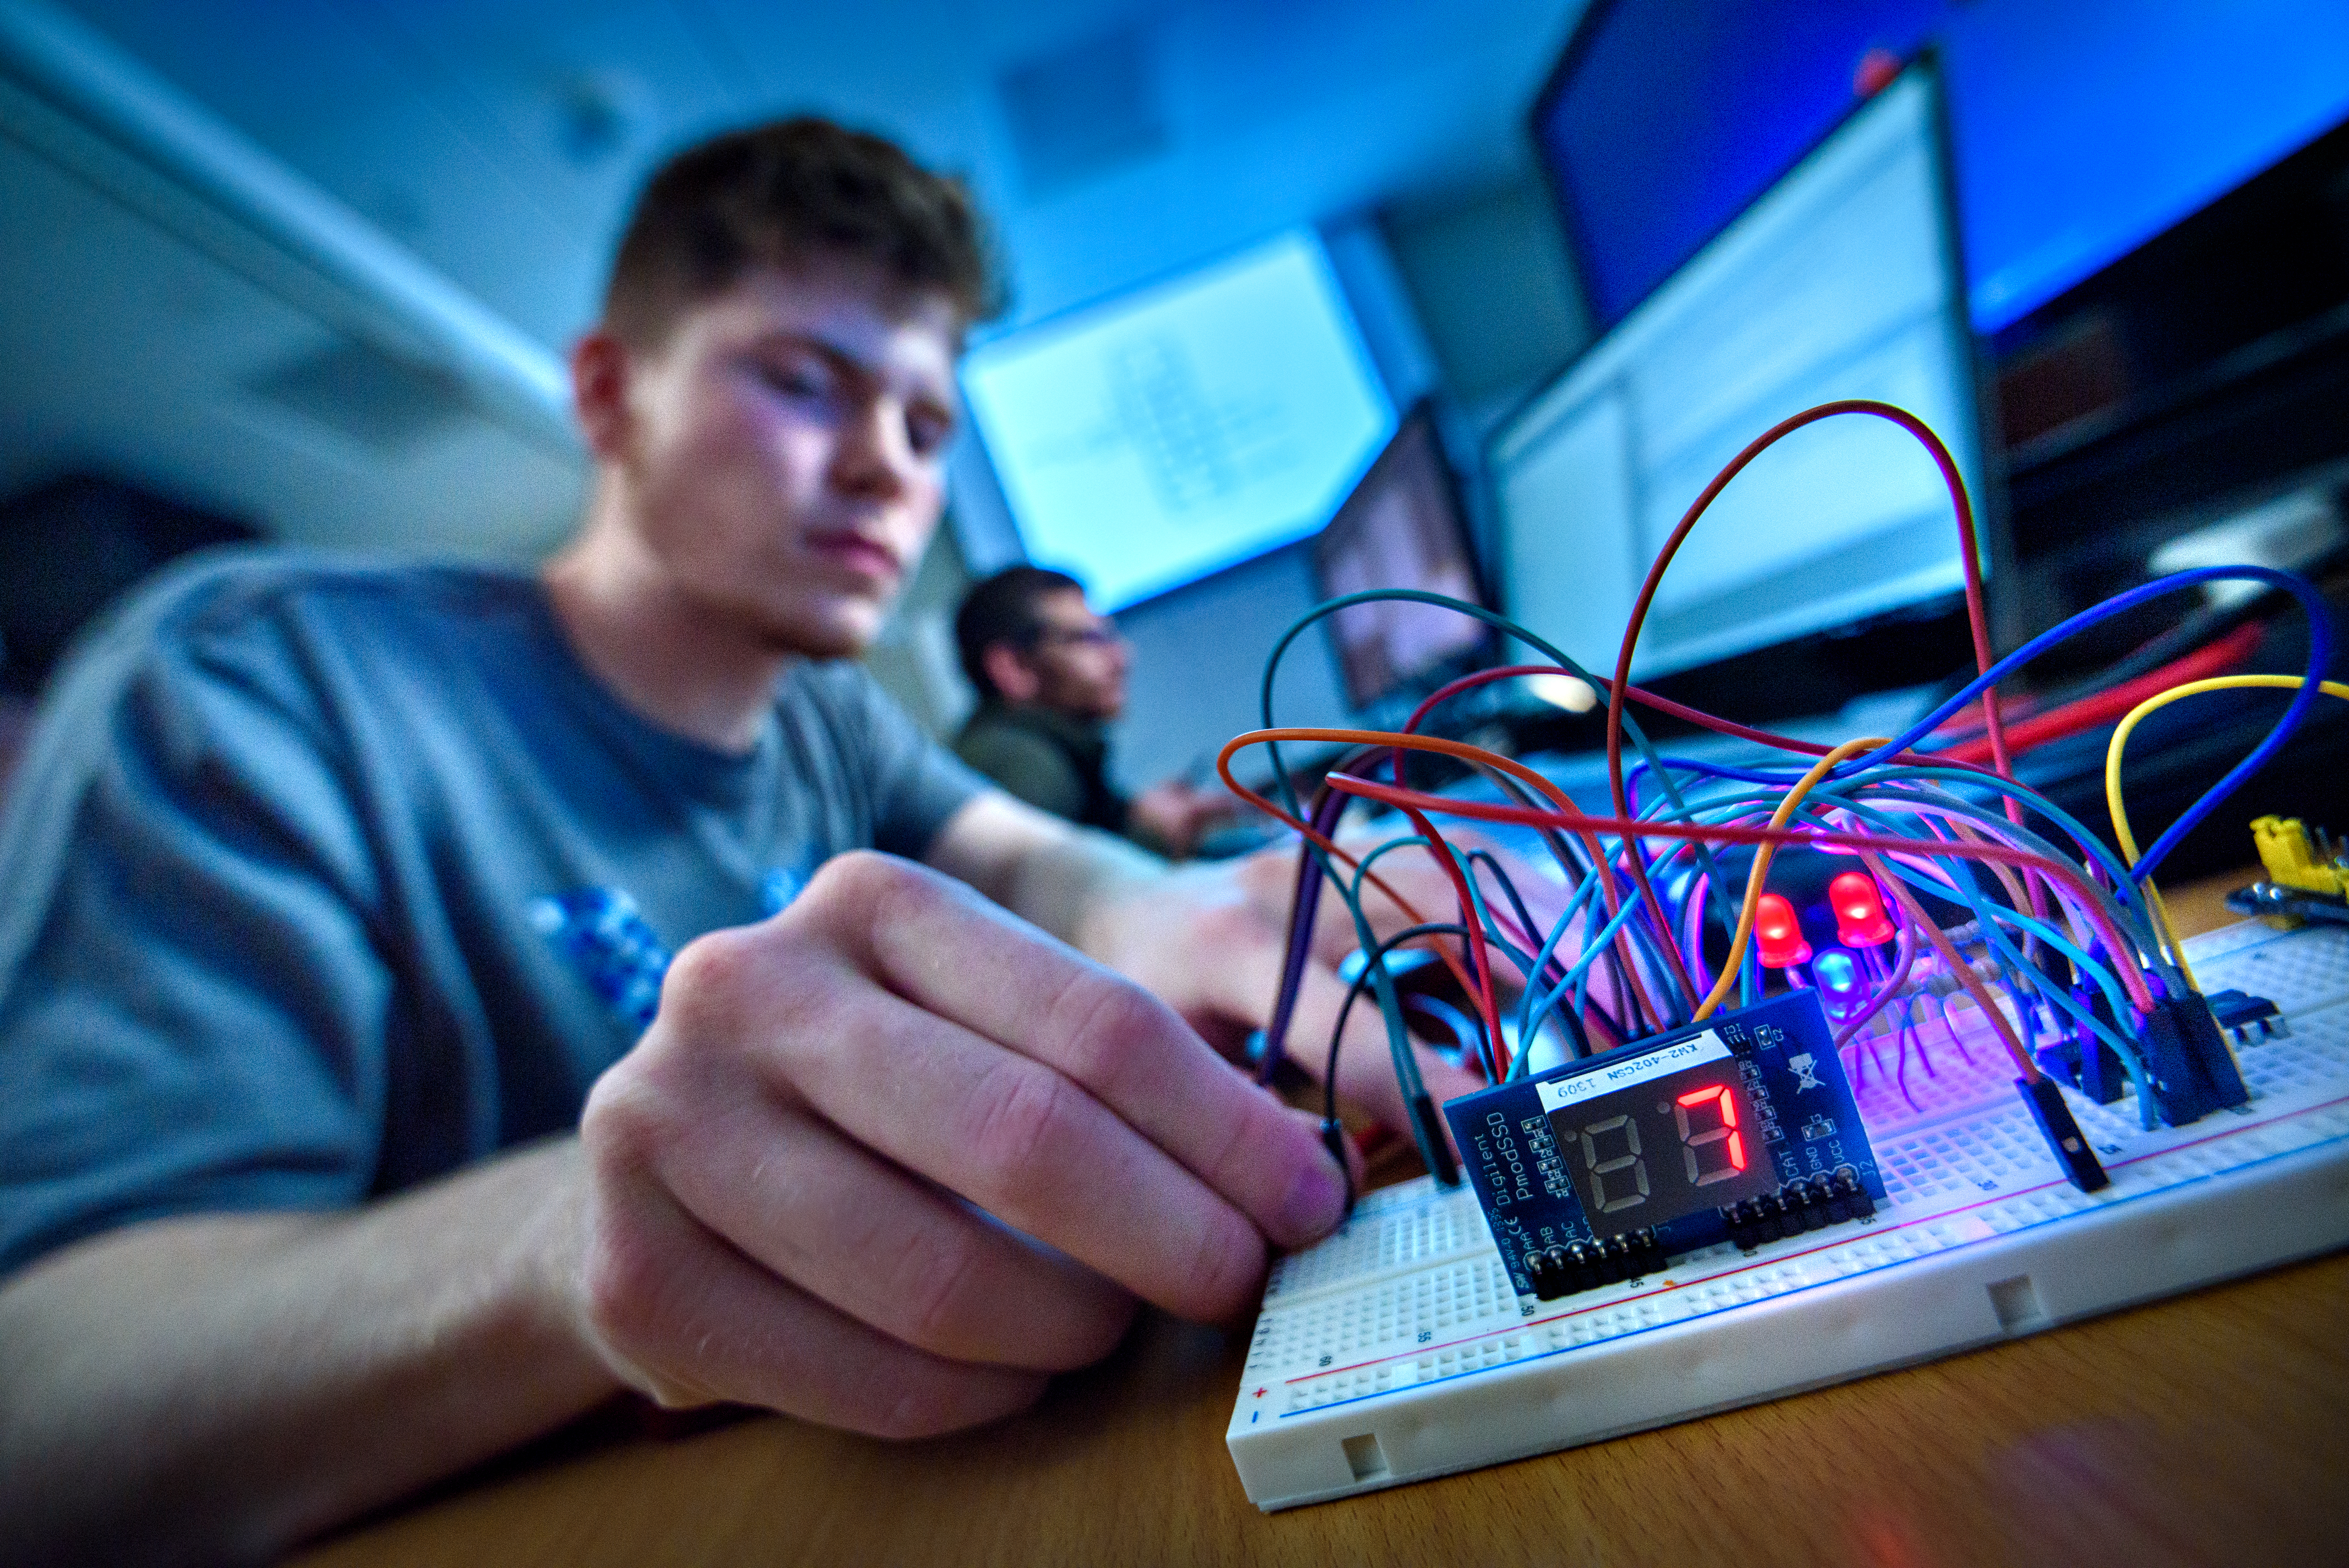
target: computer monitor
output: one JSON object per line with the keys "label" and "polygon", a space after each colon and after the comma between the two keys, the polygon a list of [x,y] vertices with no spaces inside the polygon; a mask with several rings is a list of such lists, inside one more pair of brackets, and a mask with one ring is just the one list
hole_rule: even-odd
{"label": "computer monitor", "polygon": [[[1373,588],[1420,588],[1486,607],[1457,489],[1432,414],[1424,402],[1411,412],[1310,547],[1318,597],[1327,599]],[[1453,610],[1413,601],[1373,601],[1340,610],[1324,620],[1350,707],[1361,712],[1402,694],[1417,694],[1480,656],[1493,641],[1485,623]]]}
{"label": "computer monitor", "polygon": [[1098,608],[1113,611],[1305,537],[1320,525],[1392,427],[1393,409],[1319,238],[1300,230],[1214,265],[977,348],[960,370],[965,394],[1028,557],[1080,576]]}
{"label": "computer monitor", "polygon": [[[1499,512],[1501,576],[1509,613],[1595,670],[1609,670],[1640,583],[1664,538],[1714,473],[1754,437],[1789,414],[1832,399],[1873,398],[1909,409],[1942,436],[1977,494],[1982,472],[1971,349],[1952,220],[1935,73],[1920,63],[1865,103],[1497,432],[1487,452]],[[1679,670],[1923,603],[1962,586],[1961,555],[1947,493],[1928,455],[1910,435],[1885,421],[1850,416],[1802,428],[1757,459],[1717,498],[1661,583],[1632,666],[1642,676]]]}
{"label": "computer monitor", "polygon": [[1985,334],[2002,329],[2349,116],[2349,9],[2335,0],[1841,0],[1831,5],[1789,5],[1764,0],[1677,0],[1671,5],[1592,0],[1531,112],[1533,141],[1557,197],[1594,318],[1603,327],[1623,317],[1847,111],[1873,61],[1936,48],[1948,82],[1974,325]]}

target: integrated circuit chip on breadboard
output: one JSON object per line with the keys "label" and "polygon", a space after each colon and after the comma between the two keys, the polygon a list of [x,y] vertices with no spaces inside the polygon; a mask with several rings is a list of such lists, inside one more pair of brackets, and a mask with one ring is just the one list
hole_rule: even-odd
{"label": "integrated circuit chip on breadboard", "polygon": [[[2282,934],[2254,923],[2210,934],[2188,944],[2202,984],[2272,1000],[2281,1023],[2243,1033],[2236,1048],[2250,1103],[2182,1127],[2143,1127],[2132,1093],[2107,1106],[2066,1087],[2064,1097],[2112,1178],[2089,1193],[2068,1182],[2014,1092],[2011,1065],[1981,1016],[1960,1007],[1923,1049],[1867,1036],[1842,1054],[1879,1198],[1872,1214],[1740,1247],[1753,1233],[1641,1253],[1642,1271],[1544,1300],[1525,1265],[1526,1238],[1505,1258],[1470,1184],[1443,1190],[1425,1179],[1369,1194],[1339,1234],[1278,1264],[1268,1283],[1226,1440],[1248,1497],[1268,1511],[1532,1456],[1912,1363],[2349,1244],[2349,929],[2313,927]],[[1660,1071],[1634,1083],[1666,1107],[1703,1085],[1677,1087]],[[1676,1122],[1653,1124],[1651,1147],[1678,1158],[1685,1141]],[[1725,1152],[1699,1156],[1698,1175],[1726,1167]]]}

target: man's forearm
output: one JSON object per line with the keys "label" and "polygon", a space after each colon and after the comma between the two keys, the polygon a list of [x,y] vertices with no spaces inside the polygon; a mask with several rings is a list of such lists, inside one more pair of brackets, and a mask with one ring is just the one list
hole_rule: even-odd
{"label": "man's forearm", "polygon": [[1103,914],[1157,884],[1171,873],[1163,861],[1114,836],[1049,817],[1006,795],[988,794],[974,800],[952,820],[927,857],[933,867],[964,881],[1030,922],[1096,957],[1107,957],[1104,934],[1097,929]]}
{"label": "man's forearm", "polygon": [[73,1246],[0,1286],[0,1559],[47,1562],[255,1560],[558,1425],[619,1386],[577,1330],[574,1277],[581,1162],[575,1140],[564,1138],[350,1214],[209,1216],[145,1224]]}
{"label": "man's forearm", "polygon": [[1113,961],[1120,942],[1107,922],[1137,906],[1148,908],[1151,895],[1179,873],[1128,841],[1094,830],[1076,829],[1061,842],[1024,862],[1005,902],[1021,915],[1096,958]]}

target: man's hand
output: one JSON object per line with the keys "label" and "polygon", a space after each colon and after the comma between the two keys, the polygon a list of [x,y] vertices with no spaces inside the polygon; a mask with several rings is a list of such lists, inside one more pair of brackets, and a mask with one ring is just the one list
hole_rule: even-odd
{"label": "man's hand", "polygon": [[[1299,851],[1294,845],[1277,846],[1233,861],[1170,869],[1107,836],[1074,828],[996,792],[977,798],[954,817],[929,854],[930,864],[968,882],[1158,994],[1226,1055],[1237,1052],[1248,1031],[1266,1024],[1278,992]],[[1288,1044],[1289,1055],[1319,1080],[1345,989],[1334,971],[1358,938],[1340,899],[1325,893]],[[1339,1092],[1349,1104],[1399,1129],[1410,1125],[1376,1007],[1357,1003],[1340,1057]],[[1377,871],[1428,919],[1455,919],[1457,901],[1451,883],[1424,851],[1412,850],[1381,859]],[[1422,1048],[1419,1066],[1436,1104],[1482,1086],[1482,1078]],[[1392,932],[1413,921],[1402,908],[1372,890],[1364,904],[1375,933]]]}
{"label": "man's hand", "polygon": [[1246,1309],[1266,1265],[1266,1247],[1315,1240],[1339,1220],[1342,1184],[1308,1116],[1288,1110],[1235,1072],[1167,1004],[944,877],[902,861],[864,853],[832,860],[781,916],[689,944],[667,974],[660,1013],[640,1044],[596,1085],[582,1126],[591,1168],[583,1269],[587,1328],[622,1377],[665,1402],[746,1401],[869,1432],[912,1437],[987,1421],[1030,1402],[1048,1373],[1096,1360],[1123,1333],[1136,1296],[1193,1319],[1221,1320]]}
{"label": "man's hand", "polygon": [[1239,803],[1226,792],[1204,790],[1179,780],[1166,780],[1142,792],[1131,804],[1132,823],[1164,846],[1173,857],[1185,858],[1195,852],[1202,836],[1211,827],[1237,816]]}
{"label": "man's hand", "polygon": [[[1152,885],[1100,898],[1080,935],[1081,945],[1166,999],[1221,1049],[1233,1052],[1247,1031],[1266,1025],[1279,988],[1298,851],[1294,845],[1270,848],[1229,863],[1174,871]],[[1325,892],[1287,1043],[1288,1054],[1318,1081],[1327,1071],[1329,1044],[1347,988],[1337,977],[1337,965],[1359,942],[1342,901]],[[1340,1099],[1399,1130],[1411,1125],[1377,1008],[1366,999],[1354,1007],[1339,1059],[1338,1085]],[[1453,919],[1457,903],[1450,883],[1424,855],[1415,851],[1387,857],[1378,870],[1430,919]],[[1417,1055],[1420,1071],[1436,1105],[1483,1085],[1482,1077],[1422,1047]],[[1375,932],[1384,934],[1412,923],[1398,907],[1374,892],[1364,902]]]}

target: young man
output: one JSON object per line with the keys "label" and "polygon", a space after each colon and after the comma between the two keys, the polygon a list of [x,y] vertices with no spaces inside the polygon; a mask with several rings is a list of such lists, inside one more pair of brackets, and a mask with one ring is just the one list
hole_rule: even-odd
{"label": "young man", "polygon": [[955,742],[957,755],[1008,793],[1055,816],[1125,836],[1178,859],[1191,855],[1205,829],[1233,815],[1233,797],[1169,780],[1128,799],[1108,779],[1108,725],[1123,712],[1131,650],[1113,622],[1089,608],[1081,584],[1063,572],[1016,565],[973,586],[957,610],[956,630],[961,663],[982,701]]}
{"label": "young man", "polygon": [[[721,139],[674,161],[647,188],[619,250],[603,322],[573,352],[576,408],[595,472],[582,531],[539,578],[259,557],[184,572],[119,616],[55,692],[0,832],[0,1526],[12,1561],[257,1558],[544,1430],[626,1387],[670,1404],[738,1400],[878,1434],[928,1434],[999,1417],[1112,1345],[1138,1298],[1205,1320],[1243,1311],[1267,1256],[1335,1222],[1340,1180],[1314,1130],[1217,1058],[1275,993],[1286,868],[1278,857],[1185,875],[990,792],[916,732],[851,664],[937,522],[959,336],[989,297],[975,221],[960,192],[880,141],[802,119]],[[1349,1092],[1393,1117],[1373,1023],[1352,1052]],[[1330,1026],[1337,982],[1315,970],[1298,1038]]]}

